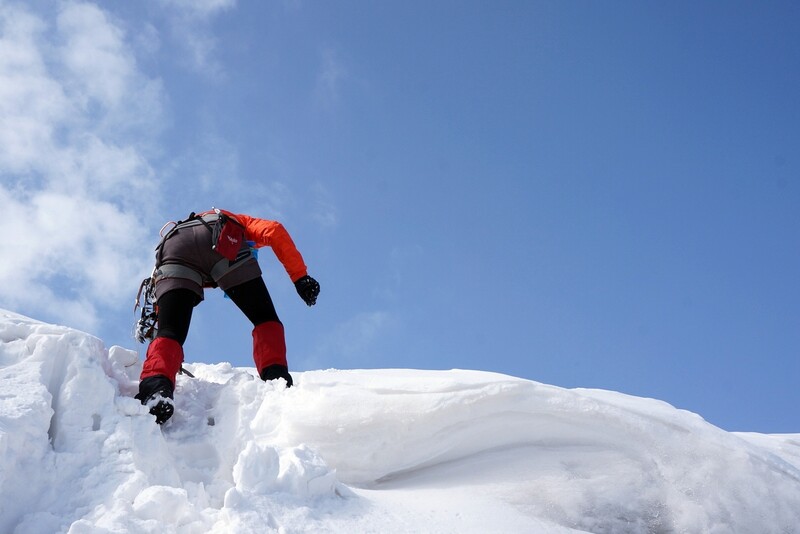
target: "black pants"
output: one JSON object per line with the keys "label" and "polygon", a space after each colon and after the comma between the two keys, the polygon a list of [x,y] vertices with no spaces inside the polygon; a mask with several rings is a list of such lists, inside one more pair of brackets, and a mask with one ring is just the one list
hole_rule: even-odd
{"label": "black pants", "polygon": [[[157,337],[166,337],[174,340],[183,345],[188,334],[193,309],[199,302],[198,297],[193,291],[183,288],[178,288],[167,292],[158,299],[158,328]],[[228,289],[226,293],[254,326],[269,321],[275,321],[280,322],[271,297],[262,278],[258,277]]]}

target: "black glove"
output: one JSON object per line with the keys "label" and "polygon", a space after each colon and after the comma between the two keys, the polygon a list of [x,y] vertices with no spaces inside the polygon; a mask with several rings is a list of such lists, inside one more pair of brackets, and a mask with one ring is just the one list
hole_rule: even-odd
{"label": "black glove", "polygon": [[274,364],[268,366],[261,370],[260,375],[261,379],[265,381],[278,379],[279,378],[284,378],[287,383],[287,388],[292,387],[293,383],[292,377],[289,373],[287,367],[279,364]]}
{"label": "black glove", "polygon": [[308,306],[313,306],[316,302],[317,297],[320,291],[320,285],[315,279],[307,275],[295,281],[295,286],[299,295]]}

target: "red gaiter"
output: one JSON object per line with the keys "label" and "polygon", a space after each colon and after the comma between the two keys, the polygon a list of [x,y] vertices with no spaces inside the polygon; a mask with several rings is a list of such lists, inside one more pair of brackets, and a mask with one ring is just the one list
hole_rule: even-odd
{"label": "red gaiter", "polygon": [[180,369],[184,356],[182,346],[176,341],[172,339],[164,337],[158,337],[150,343],[147,351],[147,355],[142,369],[141,378],[142,379],[152,376],[161,375],[166,376],[175,386],[175,378]]}
{"label": "red gaiter", "polygon": [[269,321],[257,325],[253,330],[253,353],[257,371],[260,373],[264,368],[270,365],[276,364],[287,366],[285,337],[283,325],[279,322],[275,321]]}

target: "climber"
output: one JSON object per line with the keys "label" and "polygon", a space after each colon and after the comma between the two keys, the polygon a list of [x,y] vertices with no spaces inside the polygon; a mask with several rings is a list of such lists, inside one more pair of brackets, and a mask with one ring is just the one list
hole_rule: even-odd
{"label": "climber", "polygon": [[314,305],[320,290],[318,282],[308,275],[304,260],[286,230],[279,222],[214,209],[200,214],[192,213],[187,219],[173,224],[156,249],[156,263],[152,278],[144,281],[152,284],[155,308],[157,312],[157,328],[150,328],[152,340],[147,350],[136,398],[149,408],[159,424],[168,420],[174,412],[173,398],[176,378],[184,359],[183,346],[188,333],[193,308],[204,299],[204,288],[220,287],[253,324],[253,356],[259,377],[264,381],[284,379],[288,388],[294,384],[288,369],[284,329],[263,279],[254,249],[269,246],[283,265],[301,298],[309,307]]}

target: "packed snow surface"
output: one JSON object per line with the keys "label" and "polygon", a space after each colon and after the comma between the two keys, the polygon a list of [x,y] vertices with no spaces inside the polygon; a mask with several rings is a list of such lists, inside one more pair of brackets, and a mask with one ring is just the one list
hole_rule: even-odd
{"label": "packed snow surface", "polygon": [[108,349],[94,336],[0,310],[0,533],[249,533],[393,532],[478,533],[787,533],[800,532],[800,435],[731,434],[705,422],[701,417],[658,401],[598,390],[569,390],[503,375],[477,371],[335,370],[295,373],[296,387],[259,381],[253,369],[235,368],[226,363],[185,365],[197,378],[178,377],[175,416],[161,428],[134,397],[142,361],[137,352],[115,346]]}

